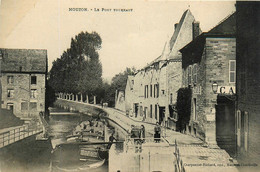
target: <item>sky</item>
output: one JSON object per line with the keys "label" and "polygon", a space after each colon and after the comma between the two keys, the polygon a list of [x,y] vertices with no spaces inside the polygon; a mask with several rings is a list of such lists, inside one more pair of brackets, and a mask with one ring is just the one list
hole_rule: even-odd
{"label": "sky", "polygon": [[[71,38],[82,31],[86,31],[90,33],[94,31],[98,33],[102,39],[102,47],[99,51],[100,58],[103,69],[103,77],[109,81],[115,74],[124,71],[125,68],[135,66],[138,70],[156,58],[161,54],[166,41],[171,37],[174,31],[174,24],[178,23],[184,11],[189,9],[194,16],[196,20],[200,22],[200,26],[203,32],[207,32],[235,10],[235,1],[164,1],[156,0],[152,1],[146,0],[119,0],[115,1],[111,0],[98,0],[94,1],[86,0],[0,0],[0,48],[35,49],[47,49],[48,55],[48,65],[50,71],[53,61],[59,57],[70,45]],[[89,11],[69,11],[69,8],[87,8]],[[112,11],[115,9],[132,9],[131,12]],[[111,11],[102,11],[102,8],[107,9],[111,9]],[[93,8],[100,9],[98,12]]]}

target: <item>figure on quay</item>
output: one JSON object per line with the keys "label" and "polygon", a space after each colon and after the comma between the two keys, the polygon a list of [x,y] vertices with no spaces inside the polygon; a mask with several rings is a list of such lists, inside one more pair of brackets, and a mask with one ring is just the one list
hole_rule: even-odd
{"label": "figure on quay", "polygon": [[155,132],[154,135],[154,139],[156,143],[159,143],[160,142],[161,134],[161,128],[158,122],[156,122],[156,127],[155,125],[154,132]]}

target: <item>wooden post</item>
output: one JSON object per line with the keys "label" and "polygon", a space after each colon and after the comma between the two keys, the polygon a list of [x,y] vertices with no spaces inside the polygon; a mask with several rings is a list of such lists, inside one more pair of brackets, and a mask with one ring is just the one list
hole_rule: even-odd
{"label": "wooden post", "polygon": [[87,94],[86,97],[86,103],[89,103],[89,98]]}
{"label": "wooden post", "polygon": [[76,93],[76,101],[78,101],[78,95]]}
{"label": "wooden post", "polygon": [[72,98],[73,102],[75,99],[74,98],[74,94],[72,94]]}
{"label": "wooden post", "polygon": [[83,95],[81,93],[81,102],[83,102]]}
{"label": "wooden post", "polygon": [[94,104],[96,104],[96,96],[94,96]]}

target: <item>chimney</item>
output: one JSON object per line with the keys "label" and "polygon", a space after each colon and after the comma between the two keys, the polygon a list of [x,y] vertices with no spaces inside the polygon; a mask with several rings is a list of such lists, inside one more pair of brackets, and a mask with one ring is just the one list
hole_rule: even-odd
{"label": "chimney", "polygon": [[176,30],[178,25],[178,23],[175,23],[174,26],[175,31]]}
{"label": "chimney", "polygon": [[198,36],[200,35],[200,29],[199,24],[201,24],[197,21],[194,21],[192,26],[193,34],[193,40]]}

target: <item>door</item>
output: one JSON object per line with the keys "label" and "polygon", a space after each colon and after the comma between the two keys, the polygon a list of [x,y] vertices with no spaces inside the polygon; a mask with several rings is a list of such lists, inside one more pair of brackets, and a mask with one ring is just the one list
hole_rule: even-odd
{"label": "door", "polygon": [[159,123],[160,125],[163,120],[165,116],[165,107],[159,107]]}
{"label": "door", "polygon": [[222,102],[218,102],[218,103],[216,106],[216,140],[219,147],[226,150],[231,156],[235,156],[236,148],[235,126],[235,107],[234,102],[229,101],[224,98]]}

